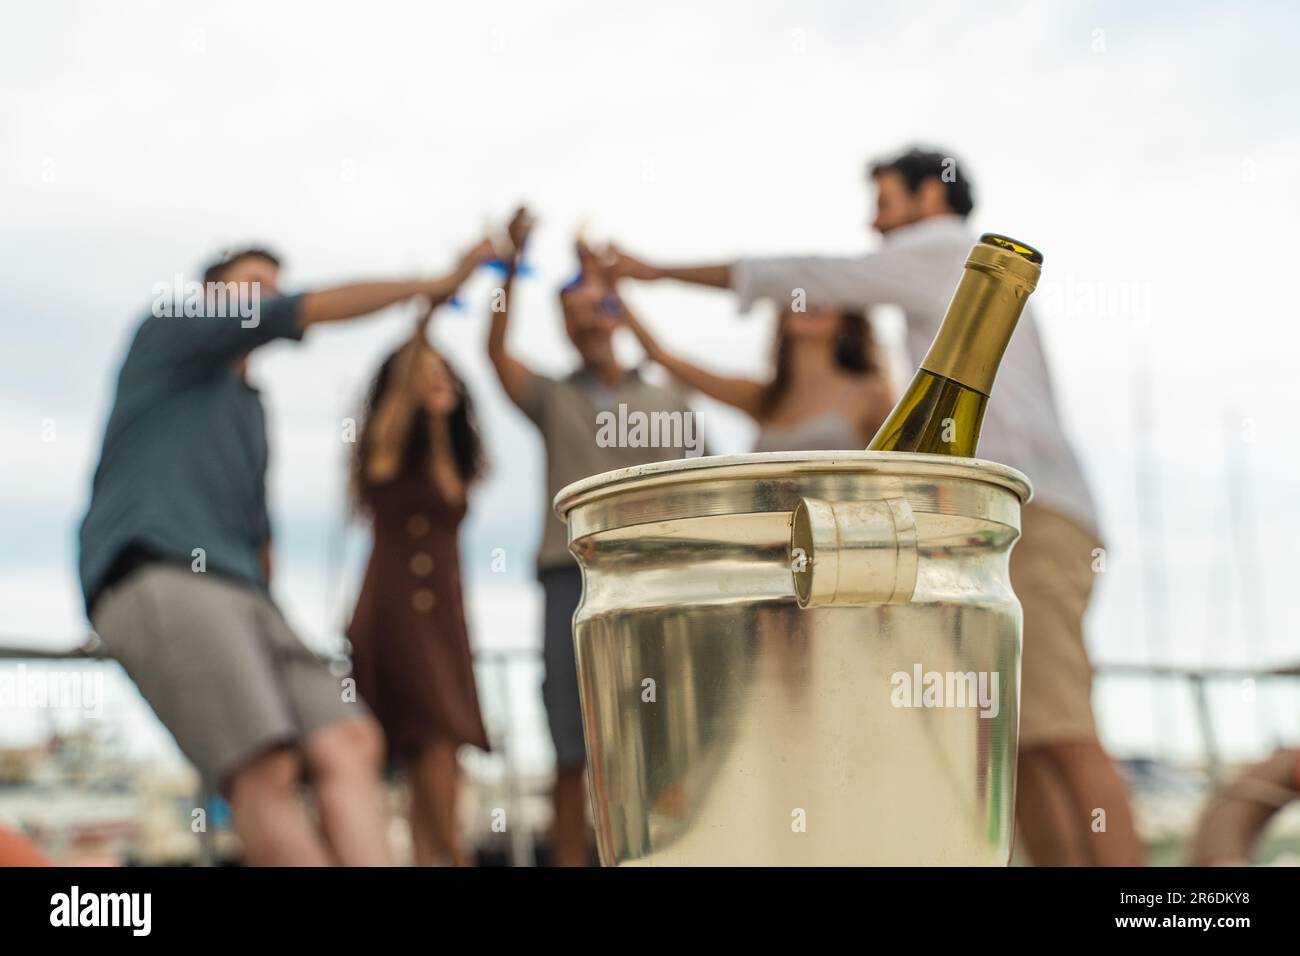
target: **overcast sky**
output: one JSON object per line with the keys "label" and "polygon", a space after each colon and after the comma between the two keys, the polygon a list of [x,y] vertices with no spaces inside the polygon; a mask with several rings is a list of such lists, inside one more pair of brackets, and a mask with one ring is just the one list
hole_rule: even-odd
{"label": "overcast sky", "polygon": [[[976,228],[1010,233],[1044,249],[1047,267],[1036,300],[1068,427],[1100,500],[1110,552],[1089,635],[1099,660],[1242,661],[1299,656],[1300,595],[1292,583],[1300,521],[1294,502],[1300,459],[1293,400],[1300,340],[1294,295],[1295,226],[1300,220],[1300,69],[1293,4],[1186,4],[1157,17],[1126,3],[535,3],[449,4],[77,3],[52,0],[7,11],[0,66],[0,635],[74,639],[84,627],[75,582],[75,542],[118,362],[155,283],[193,272],[222,245],[256,239],[284,252],[289,286],[444,270],[485,221],[526,198],[541,220],[512,340],[538,367],[561,372],[572,362],[553,303],[555,286],[571,273],[570,240],[578,222],[653,258],[694,259],[753,253],[855,253],[872,248],[865,161],[914,140],[939,145],[960,158],[977,186]],[[281,550],[280,596],[308,629],[329,630],[342,511],[343,454],[338,427],[376,363],[404,332],[407,311],[267,349],[255,362],[274,430],[272,506]],[[489,588],[527,588],[542,501],[539,448],[526,421],[505,403],[483,357],[485,278],[464,293],[472,309],[440,317],[435,334],[469,379],[481,407],[494,469],[474,503],[464,557],[479,602]],[[667,342],[716,369],[762,373],[771,336],[770,315],[738,316],[728,295],[657,286],[632,290],[632,299]],[[1142,529],[1161,526],[1171,612],[1162,644],[1145,629],[1141,597]],[[1138,493],[1134,396],[1144,374],[1151,388],[1152,495]],[[704,404],[709,439],[720,451],[746,451],[752,434],[738,417]],[[1226,467],[1239,467],[1249,506],[1231,523]],[[486,573],[494,547],[513,557],[507,582]],[[1248,599],[1266,632],[1242,626]],[[878,316],[888,338],[898,318]]]}

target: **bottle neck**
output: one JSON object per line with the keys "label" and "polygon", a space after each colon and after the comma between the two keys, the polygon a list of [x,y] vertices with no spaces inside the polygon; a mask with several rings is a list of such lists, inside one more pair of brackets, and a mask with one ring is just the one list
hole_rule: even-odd
{"label": "bottle neck", "polygon": [[1038,267],[1013,254],[987,246],[977,246],[972,252],[940,328],[921,366],[926,371],[947,378],[987,396],[990,392],[999,365],[1038,275]]}

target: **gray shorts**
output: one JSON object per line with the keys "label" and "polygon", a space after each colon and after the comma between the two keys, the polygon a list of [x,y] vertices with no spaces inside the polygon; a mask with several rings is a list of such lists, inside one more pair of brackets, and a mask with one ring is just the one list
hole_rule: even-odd
{"label": "gray shorts", "polygon": [[545,597],[543,651],[545,674],[542,690],[549,728],[556,752],[557,768],[570,769],[584,765],[586,758],[572,626],[572,620],[580,602],[582,591],[581,571],[576,565],[572,567],[540,570],[538,577],[543,587]]}
{"label": "gray shorts", "polygon": [[108,653],[120,663],[208,785],[221,792],[227,785],[231,772],[274,745],[297,745],[313,733],[335,722],[370,715],[363,703],[345,701],[341,679],[293,633],[270,598],[258,589],[211,573],[195,573],[182,566],[155,563],[138,570],[102,593],[96,602],[92,622]]}

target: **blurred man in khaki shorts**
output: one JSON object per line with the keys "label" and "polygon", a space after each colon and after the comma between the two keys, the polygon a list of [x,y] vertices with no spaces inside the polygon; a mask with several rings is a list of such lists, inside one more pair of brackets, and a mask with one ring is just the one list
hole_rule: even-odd
{"label": "blurred man in khaki shorts", "polygon": [[[391,865],[379,771],[383,735],[366,708],[295,635],[270,597],[271,535],[265,488],[268,448],[263,408],[257,391],[244,377],[249,352],[276,339],[299,340],[308,327],[370,313],[412,297],[445,300],[492,251],[482,242],[442,279],[359,283],[297,295],[279,295],[279,260],[265,249],[245,249],[212,265],[205,274],[202,295],[176,301],[160,298],[139,326],[122,365],[80,540],[80,576],[88,614],[108,653],[118,660],[206,782],[229,799],[245,863],[253,865]],[[320,824],[310,819],[298,796],[304,776],[314,788]]]}
{"label": "blurred man in khaki shorts", "polygon": [[[1083,619],[1094,580],[1093,567],[1101,547],[1093,502],[1077,461],[1062,431],[1031,301],[1003,358],[982,431],[979,456],[1013,466],[1031,477],[1036,501],[1024,509],[1021,538],[1011,554],[1012,582],[1024,612],[1017,816],[1019,834],[1033,863],[1040,865],[1138,865],[1143,857],[1123,779],[1098,740],[1091,705],[1092,672],[1083,638]],[[855,258],[812,257],[748,259],[713,265],[662,268],[611,249],[611,270],[615,276],[646,280],[669,279],[735,290],[743,309],[762,298],[784,306],[798,293],[824,304],[858,309],[887,304],[900,306],[907,318],[907,349],[914,363],[921,361],[938,330],[976,236],[965,223],[975,204],[967,172],[950,155],[913,149],[870,167],[878,201],[873,227],[885,238],[878,252]]]}

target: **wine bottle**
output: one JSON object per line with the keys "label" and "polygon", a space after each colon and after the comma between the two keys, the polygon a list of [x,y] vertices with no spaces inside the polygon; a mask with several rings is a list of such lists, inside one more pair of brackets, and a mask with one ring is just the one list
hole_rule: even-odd
{"label": "wine bottle", "polygon": [[935,339],[908,388],[868,446],[868,450],[915,452],[974,457],[984,414],[996,371],[1026,302],[1039,277],[1043,255],[1036,250],[1013,239],[989,233],[981,236],[966,261],[965,269]]}

